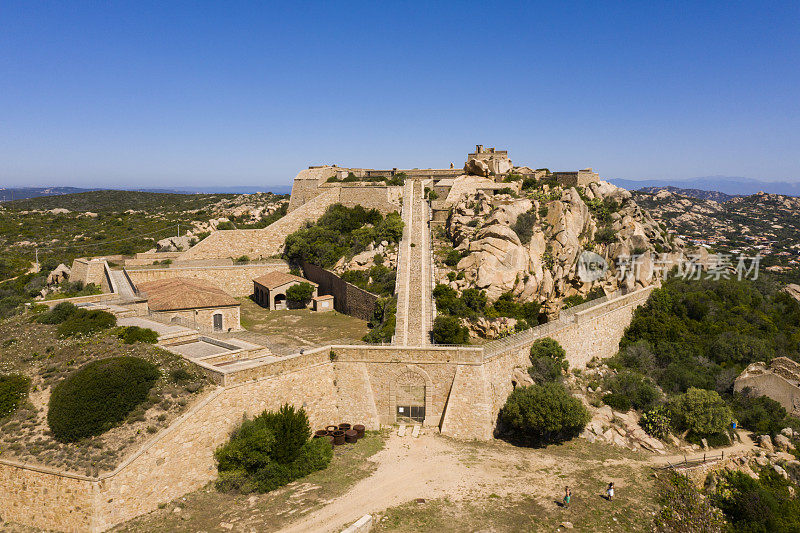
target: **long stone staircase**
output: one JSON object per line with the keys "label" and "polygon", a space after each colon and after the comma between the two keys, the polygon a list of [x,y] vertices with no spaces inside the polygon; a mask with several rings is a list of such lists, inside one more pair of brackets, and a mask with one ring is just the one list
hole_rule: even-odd
{"label": "long stone staircase", "polygon": [[405,226],[402,240],[400,244],[400,256],[396,291],[398,298],[394,344],[404,346],[422,346],[430,343],[430,333],[433,311],[431,290],[432,269],[429,227],[430,214],[429,207],[424,198],[424,188],[422,180],[407,180],[404,187],[403,202],[403,219]]}

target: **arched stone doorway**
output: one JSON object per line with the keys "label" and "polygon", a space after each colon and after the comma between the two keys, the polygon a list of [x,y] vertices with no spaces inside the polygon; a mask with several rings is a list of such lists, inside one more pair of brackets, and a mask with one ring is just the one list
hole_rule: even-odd
{"label": "arched stone doorway", "polygon": [[425,372],[413,365],[408,365],[396,375],[391,383],[391,403],[392,413],[396,422],[415,423],[423,424],[431,406],[432,382]]}

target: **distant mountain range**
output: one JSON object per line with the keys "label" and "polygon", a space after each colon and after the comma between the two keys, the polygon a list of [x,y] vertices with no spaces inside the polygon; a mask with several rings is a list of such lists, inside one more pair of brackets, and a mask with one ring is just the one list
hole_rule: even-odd
{"label": "distant mountain range", "polygon": [[[158,188],[121,189],[142,192],[147,192],[181,194],[250,194],[258,192],[271,192],[275,194],[290,194],[292,185],[258,187],[251,186],[229,187],[188,187],[168,189]],[[107,189],[99,188],[51,187],[22,187],[18,188],[0,188],[0,202],[30,198],[87,192]]]}
{"label": "distant mountain range", "polygon": [[792,182],[770,182],[741,177],[719,176],[708,176],[687,179],[665,180],[643,180],[609,179],[610,182],[620,187],[630,190],[639,190],[651,187],[663,188],[672,187],[683,189],[692,189],[704,191],[715,191],[731,196],[751,195],[761,191],[774,194],[780,194],[790,196],[800,196],[800,183]]}

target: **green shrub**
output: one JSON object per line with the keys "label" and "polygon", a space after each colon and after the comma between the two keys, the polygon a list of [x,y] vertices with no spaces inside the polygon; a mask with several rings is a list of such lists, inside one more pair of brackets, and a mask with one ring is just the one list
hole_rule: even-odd
{"label": "green shrub", "polygon": [[621,407],[626,403],[629,407],[625,411],[632,407],[643,412],[653,408],[661,401],[662,397],[661,391],[658,388],[649,378],[635,372],[629,371],[624,371],[606,380],[605,384],[605,388],[610,391],[610,399],[614,404],[606,403],[614,408]]}
{"label": "green shrub", "polygon": [[566,360],[566,353],[559,343],[551,338],[546,338],[535,341],[531,347],[529,356],[531,364],[528,370],[529,376],[538,384],[555,381],[561,381],[563,378],[563,374],[568,368],[568,363]]}
{"label": "green shrub", "polygon": [[778,402],[766,396],[753,396],[750,389],[746,388],[740,393],[735,393],[731,399],[730,404],[739,426],[759,434],[769,434],[773,437],[785,427],[796,424],[796,420],[789,420],[787,410]]}
{"label": "green shrub", "polygon": [[130,326],[126,327],[122,327],[117,329],[116,333],[118,338],[122,339],[125,344],[133,344],[137,342],[141,342],[151,344],[157,344],[159,336],[158,333],[151,329],[147,328],[142,328],[138,326]]}
{"label": "green shrub", "polygon": [[620,412],[624,413],[630,410],[632,406],[631,405],[630,399],[622,395],[611,393],[607,393],[602,396],[602,401],[607,405],[613,409]]}
{"label": "green shrub", "polygon": [[608,244],[612,243],[616,241],[616,232],[610,226],[606,226],[597,231],[595,235],[595,240],[599,243],[604,244]]}
{"label": "green shrub", "polygon": [[528,387],[517,387],[509,396],[499,415],[499,420],[503,428],[514,436],[539,444],[565,441],[577,436],[590,420],[590,415],[579,399],[573,397],[563,385],[558,383],[547,383],[540,385],[536,384]]}
{"label": "green shrub", "polygon": [[122,356],[104,359],[88,363],[73,373],[53,388],[48,407],[48,424],[56,439],[65,442],[73,442],[85,437],[101,434],[124,420],[127,415],[146,399],[150,390],[160,375],[159,368],[141,358]]}
{"label": "green shrub", "polygon": [[25,376],[20,374],[12,374],[8,375],[0,375],[0,419],[14,412],[20,404],[24,402],[27,397],[31,380]]}
{"label": "green shrub", "polygon": [[565,361],[566,357],[566,353],[562,346],[558,342],[549,337],[538,340],[531,345],[530,356],[531,361],[542,357],[546,357],[560,361]]}
{"label": "green shrub", "polygon": [[668,436],[671,425],[671,420],[668,412],[664,405],[659,405],[643,413],[640,418],[639,424],[645,432],[654,437],[660,439],[664,439]]}
{"label": "green shrub", "polygon": [[241,492],[268,492],[328,466],[332,457],[332,448],[326,439],[310,439],[311,432],[306,413],[303,409],[295,410],[293,406],[285,405],[277,412],[265,412],[252,420],[244,420],[242,424],[232,435],[230,441],[215,452],[220,476],[216,486],[221,490],[233,490]]}
{"label": "green shrub", "polygon": [[730,531],[784,533],[800,531],[800,501],[795,496],[795,489],[791,482],[785,479],[771,468],[763,468],[760,472],[757,480],[741,471],[721,471],[714,494],[712,494],[710,500],[721,509],[730,523]]}
{"label": "green shrub", "polygon": [[688,438],[705,438],[725,441],[730,430],[733,417],[730,409],[721,398],[717,392],[698,388],[690,388],[687,392],[672,399],[669,404],[670,417],[675,428],[679,431],[689,431]]}
{"label": "green shrub", "polygon": [[61,302],[48,311],[37,318],[37,322],[44,324],[61,324],[73,315],[78,308],[70,302]]}
{"label": "green shrub", "polygon": [[376,344],[390,342],[395,332],[396,326],[396,299],[392,297],[377,299],[373,312],[373,316],[367,324],[370,330],[362,339],[366,342]]}
{"label": "green shrub", "polygon": [[57,334],[62,337],[71,337],[87,335],[110,328],[116,325],[116,318],[113,314],[99,310],[88,310],[79,308],[57,327]]}
{"label": "green shrub", "polygon": [[311,283],[305,282],[300,282],[289,287],[286,291],[287,300],[296,304],[304,304],[308,302],[313,295],[315,288]]}
{"label": "green shrub", "polygon": [[501,295],[490,308],[496,316],[503,316],[520,320],[524,320],[530,324],[534,325],[539,323],[539,316],[542,305],[537,302],[525,302],[523,303],[517,302],[512,292],[506,292]]}
{"label": "green shrub", "polygon": [[192,374],[184,368],[177,368],[170,371],[169,377],[171,382],[177,383],[181,383],[189,381],[193,379]]}
{"label": "green shrub", "polygon": [[444,264],[450,267],[456,267],[458,263],[462,258],[462,254],[456,250],[452,249],[447,252],[447,253],[444,259]]}
{"label": "green shrub", "polygon": [[460,320],[456,317],[444,315],[440,315],[435,319],[432,333],[435,344],[469,344],[469,331],[467,327],[461,326]]}
{"label": "green shrub", "polygon": [[652,530],[656,533],[723,533],[729,530],[721,511],[697,490],[687,476],[671,471],[662,479],[659,489],[659,501],[661,508],[655,516]]}
{"label": "green shrub", "polygon": [[532,237],[537,217],[536,212],[530,210],[520,214],[514,223],[511,227],[517,234],[523,244],[529,243]]}

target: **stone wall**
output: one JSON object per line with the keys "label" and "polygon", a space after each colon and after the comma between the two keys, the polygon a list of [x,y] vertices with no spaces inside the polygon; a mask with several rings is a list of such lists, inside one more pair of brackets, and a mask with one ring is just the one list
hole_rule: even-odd
{"label": "stone wall", "polygon": [[240,323],[240,306],[231,306],[229,307],[207,308],[191,309],[171,311],[150,311],[150,314],[154,319],[162,322],[169,323],[176,317],[180,319],[177,323],[195,329],[200,332],[205,333],[212,333],[215,331],[213,327],[213,316],[216,314],[222,314],[222,332],[243,330]]}
{"label": "stone wall", "polygon": [[[513,371],[518,368],[525,372],[529,364],[529,351],[534,342],[542,338],[550,337],[560,343],[566,352],[570,368],[585,368],[587,362],[595,357],[603,359],[615,355],[624,332],[630,323],[634,311],[647,300],[654,287],[648,287],[632,293],[609,300],[603,303],[572,314],[567,314],[558,320],[506,338],[495,344],[490,342],[486,347],[488,352],[485,367],[488,390],[492,405],[490,419],[494,422],[500,409],[513,388],[512,377]],[[503,346],[500,350],[494,350],[496,344]]]}
{"label": "stone wall", "polygon": [[76,258],[73,262],[69,278],[70,282],[80,281],[86,285],[92,282],[99,287],[105,292],[113,292],[110,281],[107,274],[108,267],[107,262],[103,259]]}
{"label": "stone wall", "polygon": [[267,262],[241,265],[200,267],[183,267],[135,269],[126,270],[135,285],[155,280],[181,277],[205,280],[210,282],[222,289],[229,294],[236,297],[245,297],[253,294],[253,279],[273,271],[289,272],[289,265],[283,260],[272,260]]}
{"label": "stone wall", "polygon": [[365,320],[370,320],[373,315],[374,308],[379,296],[359,288],[343,280],[338,276],[329,271],[315,265],[303,262],[302,268],[306,278],[319,285],[318,290],[319,295],[334,295],[334,309],[339,312]]}
{"label": "stone wall", "polygon": [[322,193],[303,205],[303,209],[296,209],[263,229],[230,230],[214,231],[207,237],[181,255],[180,261],[213,258],[224,258],[231,257],[235,259],[242,256],[248,256],[251,260],[268,258],[281,253],[286,237],[290,234],[305,226],[307,222],[314,222],[319,219],[329,206],[339,201],[338,188],[333,188]]}
{"label": "stone wall", "polygon": [[93,510],[96,502],[97,483],[90,478],[62,473],[51,469],[37,467],[0,459],[0,520],[28,525],[39,529],[67,531],[95,531]]}
{"label": "stone wall", "polygon": [[754,395],[759,396],[766,396],[778,402],[791,414],[797,416],[800,412],[800,387],[785,378],[767,370],[766,373],[747,376],[743,375],[737,378],[734,383],[734,390],[739,393],[745,388],[749,387]]}

